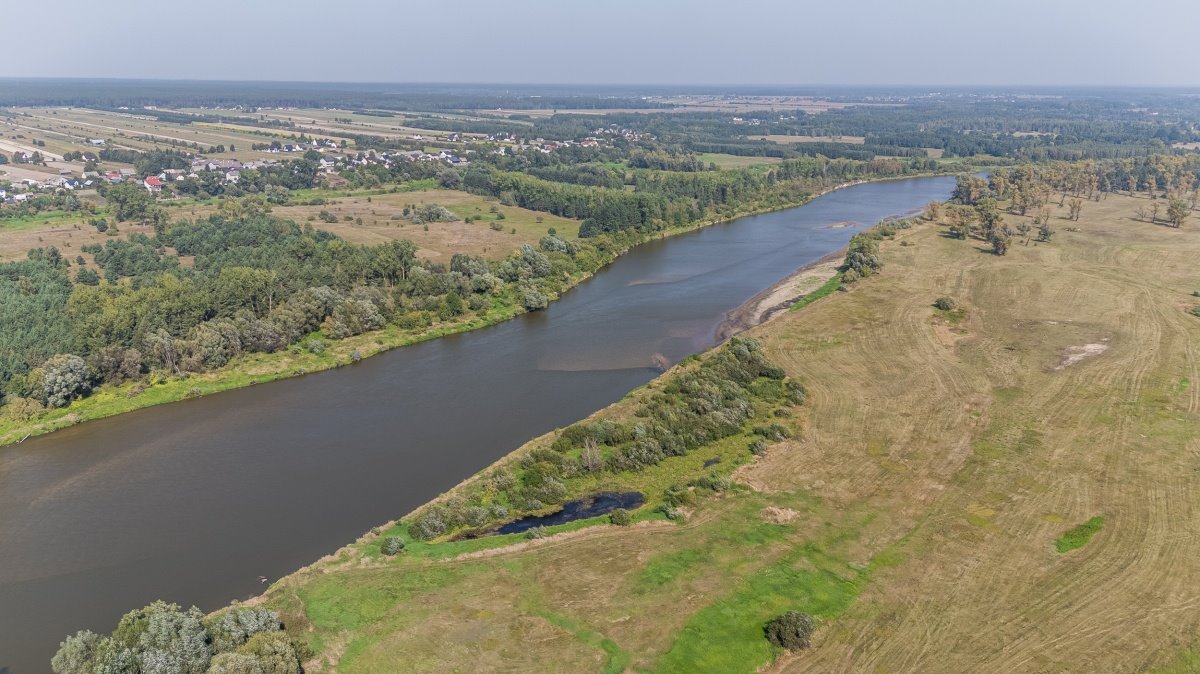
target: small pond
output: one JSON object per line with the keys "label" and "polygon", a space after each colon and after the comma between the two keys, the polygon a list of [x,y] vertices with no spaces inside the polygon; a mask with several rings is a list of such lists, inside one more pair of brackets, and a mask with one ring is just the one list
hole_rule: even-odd
{"label": "small pond", "polygon": [[552,526],[606,514],[621,508],[631,510],[641,506],[644,502],[644,495],[639,492],[600,492],[566,503],[560,511],[548,515],[530,516],[504,524],[492,532],[496,534],[506,534],[521,533],[537,527]]}

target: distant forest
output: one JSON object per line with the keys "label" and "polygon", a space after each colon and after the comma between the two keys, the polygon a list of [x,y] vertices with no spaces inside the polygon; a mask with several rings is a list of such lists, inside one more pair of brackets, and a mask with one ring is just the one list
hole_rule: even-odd
{"label": "distant forest", "polygon": [[[1120,158],[1181,151],[1172,145],[1200,141],[1200,100],[1181,91],[1128,89],[1044,91],[952,89],[934,93],[904,88],[749,88],[733,92],[704,87],[690,89],[622,86],[592,87],[513,85],[364,84],[105,80],[0,79],[0,107],[61,105],[114,109],[150,106],[259,109],[286,107],[336,108],[388,117],[405,110],[409,126],[440,131],[520,135],[559,140],[580,139],[605,126],[650,134],[666,147],[689,152],[789,158],[809,156],[866,160],[876,157],[924,157],[931,148],[951,157],[996,156],[1028,161]],[[716,96],[731,98],[750,96],[809,96],[852,105],[808,115],[786,106],[734,114],[731,108],[700,112],[676,111],[663,97]],[[446,113],[506,110],[551,110],[559,113],[549,117],[474,120],[437,116]],[[832,137],[861,135],[866,141],[859,145],[822,141],[789,144],[754,138],[762,136]],[[220,114],[190,116],[164,110],[146,111],[165,122],[228,121]],[[602,110],[657,110],[671,114],[620,113],[576,115],[572,112]],[[379,146],[366,137],[359,146]],[[278,119],[262,125],[280,126]]]}

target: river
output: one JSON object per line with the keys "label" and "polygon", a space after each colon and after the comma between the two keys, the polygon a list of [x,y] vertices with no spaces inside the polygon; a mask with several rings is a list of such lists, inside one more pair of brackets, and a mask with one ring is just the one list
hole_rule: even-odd
{"label": "river", "polygon": [[31,674],[49,671],[48,660],[64,636],[82,628],[108,633],[124,612],[159,598],[209,610],[262,591],[259,576],[276,579],[346,544],[374,525],[399,517],[538,435],[591,414],[656,376],[651,357],[659,352],[673,362],[716,344],[715,331],[729,311],[801,266],[843,247],[853,233],[886,217],[907,214],[953,191],[953,177],[874,182],[834,191],[798,208],[742,219],[639,246],[541,312],[525,315],[497,326],[391,351],[351,366],[89,422],[0,450],[0,674]]}

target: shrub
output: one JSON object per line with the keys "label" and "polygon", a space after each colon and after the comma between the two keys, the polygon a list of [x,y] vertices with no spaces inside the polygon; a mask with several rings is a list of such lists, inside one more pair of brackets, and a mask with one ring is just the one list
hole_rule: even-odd
{"label": "shrub", "polygon": [[933,304],[934,308],[944,311],[951,311],[957,308],[957,303],[950,297],[943,296],[936,299]]}
{"label": "shrub", "polygon": [[310,353],[319,355],[325,352],[325,342],[317,338],[312,338],[307,341],[306,348]]}
{"label": "shrub", "polygon": [[808,614],[796,611],[788,611],[788,612],[772,620],[765,626],[764,631],[767,638],[774,645],[792,651],[810,648],[814,624],[812,618]]}
{"label": "shrub", "polygon": [[483,526],[489,520],[489,513],[487,509],[481,506],[468,506],[463,513],[463,518],[466,524],[475,527]]}
{"label": "shrub", "polygon": [[410,525],[410,533],[419,540],[427,541],[442,535],[448,528],[444,516],[443,509],[436,507],[432,507],[419,515]]}
{"label": "shrub", "polygon": [[773,423],[767,426],[758,426],[753,429],[753,433],[769,440],[778,442],[790,437],[791,433],[786,427],[778,423]]}
{"label": "shrub", "polygon": [[539,539],[547,537],[549,534],[545,527],[541,526],[535,526],[527,531],[525,535],[526,539]]}
{"label": "shrub", "polygon": [[384,539],[381,546],[381,552],[385,555],[391,556],[397,554],[403,550],[405,546],[405,542],[401,537],[391,536]]}
{"label": "shrub", "polygon": [[539,291],[534,289],[529,289],[523,292],[522,301],[523,305],[527,311],[536,311],[545,309],[548,305],[548,299],[546,295]]}
{"label": "shrub", "polygon": [[609,519],[612,524],[620,526],[626,526],[630,525],[632,521],[632,517],[628,510],[622,508],[618,508],[609,513]]}
{"label": "shrub", "polygon": [[764,453],[768,444],[765,439],[760,437],[753,440],[749,446],[749,451],[755,455],[760,455]]}
{"label": "shrub", "polygon": [[242,607],[227,610],[204,620],[204,625],[215,650],[219,653],[232,651],[240,647],[256,634],[264,632],[278,632],[282,627],[277,613],[261,607]]}
{"label": "shrub", "polygon": [[356,363],[362,361],[362,355],[359,350],[356,349],[351,352],[350,357],[350,361]]}
{"label": "shrub", "polygon": [[20,421],[27,421],[33,419],[43,412],[45,408],[39,401],[29,398],[8,398],[6,403],[2,408],[6,415],[11,418]]}

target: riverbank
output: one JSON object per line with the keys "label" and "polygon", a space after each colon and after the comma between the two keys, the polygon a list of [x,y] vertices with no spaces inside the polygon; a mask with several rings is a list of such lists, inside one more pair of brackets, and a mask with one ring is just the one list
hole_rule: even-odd
{"label": "riverbank", "polygon": [[735,335],[767,322],[815,293],[837,276],[846,250],[841,249],[797,270],[727,314],[725,321],[719,326],[716,333],[719,340],[723,341]]}
{"label": "riverbank", "polygon": [[[301,349],[293,348],[270,354],[255,353],[241,356],[220,370],[194,374],[172,375],[152,374],[143,381],[100,387],[86,398],[73,402],[69,407],[46,410],[28,421],[0,416],[0,447],[89,421],[106,418],[133,411],[345,366],[389,350],[495,325],[526,312],[513,302],[488,310],[486,315],[444,322],[423,330],[406,330],[390,325],[380,330],[341,340],[326,340],[327,348],[323,354],[312,354]],[[737,219],[801,206],[820,196],[855,185],[916,177],[904,176],[875,181],[857,180],[836,185],[792,202],[750,208],[727,216],[643,235],[635,245],[658,239],[666,239]],[[574,275],[564,293],[591,277],[595,272]],[[607,258],[597,271],[609,265],[625,253],[627,249]]]}

